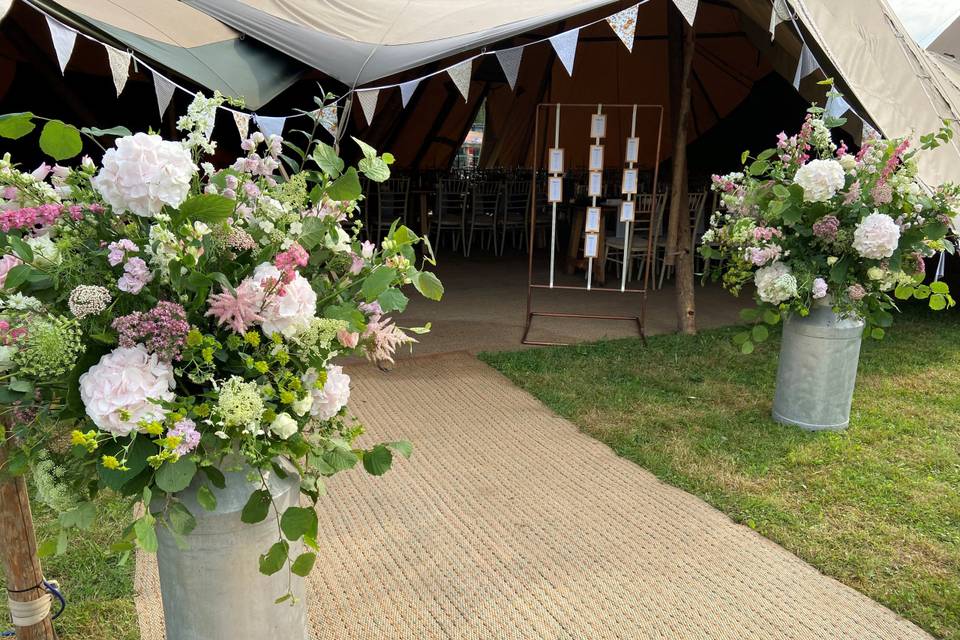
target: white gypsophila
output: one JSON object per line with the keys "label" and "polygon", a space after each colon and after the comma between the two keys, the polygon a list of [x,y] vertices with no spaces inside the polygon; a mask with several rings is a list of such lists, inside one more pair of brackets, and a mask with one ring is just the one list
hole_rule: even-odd
{"label": "white gypsophila", "polygon": [[157,354],[150,354],[143,345],[138,344],[133,347],[119,347],[103,356],[98,363],[92,367],[79,378],[80,397],[87,414],[99,429],[120,436],[125,436],[136,429],[140,420],[155,420],[162,417],[163,409],[152,400],[173,400],[175,381],[172,365],[159,359]]}
{"label": "white gypsophila", "polygon": [[899,225],[888,215],[876,211],[861,220],[854,230],[853,243],[853,248],[864,258],[880,260],[892,256],[898,245],[901,232]]}
{"label": "white gypsophila", "polygon": [[107,150],[104,155],[101,170],[90,180],[94,189],[117,211],[128,211],[143,217],[151,217],[160,213],[164,205],[176,207],[183,203],[189,192],[192,178],[197,170],[189,152],[178,143],[163,140],[159,135],[149,135],[142,132],[117,139],[115,147]]}
{"label": "white gypsophila", "polygon": [[326,380],[321,390],[315,387],[318,375],[315,369],[311,368],[303,377],[303,381],[313,397],[313,403],[310,409],[310,415],[321,420],[329,420],[338,414],[343,407],[348,404],[350,393],[350,377],[342,371],[342,366],[329,366],[326,371]]}
{"label": "white gypsophila", "polygon": [[797,282],[789,266],[782,262],[775,262],[770,265],[757,270],[755,274],[755,283],[758,294],[762,301],[772,304],[779,304],[797,296]]}
{"label": "white gypsophila", "polygon": [[288,338],[292,337],[309,326],[316,313],[317,295],[307,280],[296,272],[291,281],[283,285],[283,295],[279,295],[278,283],[283,275],[273,264],[263,262],[255,270],[250,280],[266,292],[270,291],[270,298],[260,313],[261,319],[260,323],[265,335],[279,333]]}
{"label": "white gypsophila", "polygon": [[815,159],[800,167],[794,177],[794,182],[802,187],[804,191],[804,200],[810,202],[824,202],[830,199],[844,186],[845,180],[844,169],[838,161],[831,159],[824,160]]}

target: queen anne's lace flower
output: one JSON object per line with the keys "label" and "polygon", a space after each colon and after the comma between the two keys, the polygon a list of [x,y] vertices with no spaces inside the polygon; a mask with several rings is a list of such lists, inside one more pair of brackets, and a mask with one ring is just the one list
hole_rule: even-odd
{"label": "queen anne's lace flower", "polygon": [[108,149],[103,157],[102,168],[91,181],[92,186],[116,211],[129,211],[142,217],[152,217],[161,212],[163,205],[178,207],[187,197],[193,175],[198,171],[189,151],[177,142],[165,141],[160,136],[138,133],[117,139],[115,148]]}
{"label": "queen anne's lace flower", "polygon": [[259,422],[264,410],[264,404],[256,383],[244,381],[240,376],[233,376],[223,384],[219,392],[218,403],[219,412],[226,426],[231,427],[241,427],[255,435],[260,434]]}
{"label": "queen anne's lace flower", "polygon": [[118,436],[124,436],[135,430],[141,420],[151,421],[159,419],[164,411],[151,400],[172,400],[175,381],[172,366],[158,358],[156,354],[149,354],[141,344],[131,348],[120,347],[105,355],[98,362],[79,378],[80,396],[87,414],[100,429]]}
{"label": "queen anne's lace flower", "polygon": [[825,160],[815,159],[800,167],[794,178],[794,182],[804,188],[804,200],[810,202],[824,202],[830,199],[844,186],[845,176],[843,168],[838,161],[830,159]]}
{"label": "queen anne's lace flower", "polygon": [[853,237],[853,247],[862,257],[878,260],[891,257],[898,246],[900,235],[900,227],[890,216],[879,212],[875,212],[862,219],[855,229]]}
{"label": "queen anne's lace flower", "polygon": [[761,300],[770,304],[779,304],[797,295],[797,282],[789,266],[782,262],[775,262],[770,265],[757,270],[755,274],[755,283]]}

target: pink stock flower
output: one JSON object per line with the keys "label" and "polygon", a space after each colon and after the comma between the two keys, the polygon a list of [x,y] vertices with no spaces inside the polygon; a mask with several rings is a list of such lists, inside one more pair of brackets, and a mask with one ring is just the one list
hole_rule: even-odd
{"label": "pink stock flower", "polygon": [[365,240],[361,245],[361,255],[364,259],[368,259],[372,258],[375,250],[375,245],[371,242]]}
{"label": "pink stock flower", "polygon": [[50,173],[53,167],[45,163],[43,163],[35,169],[31,174],[36,180],[41,181],[45,180]]}
{"label": "pink stock flower", "polygon": [[349,271],[350,275],[356,275],[360,273],[364,267],[364,261],[362,257],[354,253],[351,253],[352,262]]}
{"label": "pink stock flower", "polygon": [[59,218],[65,208],[59,204],[46,204],[36,207],[31,207],[0,212],[0,230],[6,232],[16,229],[24,230],[31,229],[39,226],[44,227],[51,225]]}
{"label": "pink stock flower", "polygon": [[250,280],[246,280],[236,287],[235,294],[225,289],[219,294],[211,294],[208,300],[209,309],[205,315],[214,317],[220,326],[226,325],[237,333],[244,333],[256,323],[262,321],[260,310],[264,297],[263,292],[258,284]]}
{"label": "pink stock flower", "polygon": [[284,274],[284,280],[288,282],[298,267],[301,268],[307,266],[309,259],[309,255],[305,249],[297,243],[293,243],[288,249],[277,254],[274,259],[274,266]]}
{"label": "pink stock flower", "polygon": [[124,238],[118,241],[112,242],[108,245],[108,253],[107,260],[111,266],[117,266],[126,259],[126,253],[135,253],[139,252],[139,247],[129,239]]}

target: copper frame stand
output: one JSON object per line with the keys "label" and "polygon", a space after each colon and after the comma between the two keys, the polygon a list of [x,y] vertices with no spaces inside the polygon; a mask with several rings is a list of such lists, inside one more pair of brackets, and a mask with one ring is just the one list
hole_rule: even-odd
{"label": "copper frame stand", "polygon": [[[597,109],[600,105],[588,104],[538,103],[536,110],[533,149],[533,168],[531,192],[531,206],[528,259],[528,285],[525,327],[521,343],[526,345],[547,346],[568,346],[569,343],[547,341],[529,340],[529,334],[534,317],[570,318],[627,321],[636,322],[640,339],[646,347],[645,324],[647,293],[650,282],[650,273],[654,263],[654,252],[653,223],[647,234],[647,249],[644,267],[643,287],[639,289],[617,288],[600,288],[585,286],[555,285],[551,274],[551,284],[535,283],[533,278],[534,252],[536,232],[537,200],[536,196],[537,180],[541,156],[539,149],[540,115],[542,109],[556,108],[559,114],[560,108]],[[640,310],[637,316],[623,315],[583,314],[534,310],[532,297],[535,289],[550,289],[640,294]],[[650,208],[651,224],[657,213],[657,192],[664,111],[663,105],[617,104],[602,104],[603,109],[634,108],[634,118],[637,109],[653,109],[658,111],[658,127],[656,149],[653,161],[653,179],[651,189],[651,204]],[[629,245],[624,245],[623,270],[627,271],[629,262]],[[556,222],[554,218],[551,233],[551,244],[556,242]],[[627,236],[633,234],[633,228],[627,227]],[[555,263],[551,260],[550,270],[555,269]]]}

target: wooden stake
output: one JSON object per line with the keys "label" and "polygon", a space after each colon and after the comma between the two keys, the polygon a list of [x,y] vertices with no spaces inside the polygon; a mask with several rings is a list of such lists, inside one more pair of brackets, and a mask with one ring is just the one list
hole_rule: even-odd
{"label": "wooden stake", "polygon": [[690,78],[695,48],[695,34],[693,28],[686,24],[677,10],[669,11],[671,80],[671,114],[674,133],[674,142],[671,193],[668,233],[664,262],[665,266],[676,266],[676,307],[678,332],[691,335],[696,333],[696,317],[693,273],[692,234],[688,204],[687,163],[686,153],[688,124],[691,112]]}
{"label": "wooden stake", "polygon": [[[0,552],[2,556],[8,596],[11,600],[24,602],[33,600],[47,593],[42,584],[43,576],[37,552],[36,540],[26,483],[23,476],[12,477],[0,475]],[[57,640],[49,615],[43,622],[27,627],[16,627],[16,640]],[[5,467],[8,454],[6,443],[0,443],[0,470]]]}

